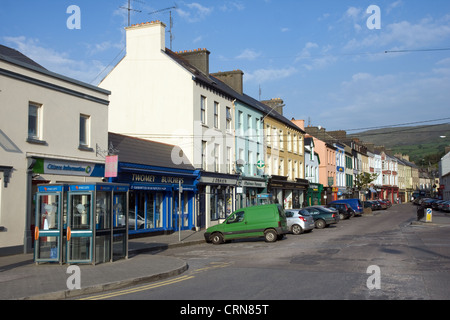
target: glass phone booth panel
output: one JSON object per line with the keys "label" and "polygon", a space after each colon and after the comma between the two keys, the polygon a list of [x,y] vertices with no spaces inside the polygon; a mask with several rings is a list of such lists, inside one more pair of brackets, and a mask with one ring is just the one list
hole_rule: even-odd
{"label": "glass phone booth panel", "polygon": [[68,197],[67,231],[66,242],[67,249],[66,258],[68,263],[91,263],[93,258],[92,247],[93,249],[93,206],[94,192],[72,192],[74,186],[70,186]]}
{"label": "glass phone booth panel", "polygon": [[62,262],[62,215],[63,209],[64,187],[57,185],[59,186],[38,187],[38,192],[36,195],[36,217],[34,234],[35,240],[34,258],[36,263],[43,262]]}
{"label": "glass phone booth panel", "polygon": [[104,262],[111,261],[111,234],[112,212],[111,208],[112,202],[112,187],[108,188],[101,188],[101,191],[97,190],[96,194],[95,207],[95,264]]}
{"label": "glass phone booth panel", "polygon": [[116,260],[128,257],[128,193],[128,186],[116,186],[114,190],[113,199],[113,260]]}

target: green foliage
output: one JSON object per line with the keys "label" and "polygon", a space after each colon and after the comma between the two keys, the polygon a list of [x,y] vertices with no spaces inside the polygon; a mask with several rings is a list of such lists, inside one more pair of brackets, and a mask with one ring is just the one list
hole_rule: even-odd
{"label": "green foliage", "polygon": [[362,172],[355,176],[355,188],[360,191],[368,188],[371,183],[377,179],[378,175],[379,174],[373,173]]}

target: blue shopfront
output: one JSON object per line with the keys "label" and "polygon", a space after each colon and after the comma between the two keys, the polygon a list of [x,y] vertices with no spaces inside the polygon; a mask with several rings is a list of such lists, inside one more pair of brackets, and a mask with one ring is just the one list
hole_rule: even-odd
{"label": "blue shopfront", "polygon": [[119,162],[117,178],[110,178],[110,182],[126,183],[130,185],[129,198],[129,235],[154,232],[186,230],[191,229],[195,226],[195,215],[196,209],[195,196],[197,192],[197,186],[199,174],[198,171],[136,164]]}

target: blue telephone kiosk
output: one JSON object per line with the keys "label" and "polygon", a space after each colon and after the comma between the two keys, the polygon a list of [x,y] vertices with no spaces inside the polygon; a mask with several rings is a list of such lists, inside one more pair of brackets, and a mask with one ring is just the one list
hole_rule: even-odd
{"label": "blue telephone kiosk", "polygon": [[94,264],[106,262],[128,257],[128,185],[113,183],[85,183],[83,184],[71,184],[39,185],[36,197],[35,253],[34,258],[36,263],[47,262],[72,263],[87,263]]}

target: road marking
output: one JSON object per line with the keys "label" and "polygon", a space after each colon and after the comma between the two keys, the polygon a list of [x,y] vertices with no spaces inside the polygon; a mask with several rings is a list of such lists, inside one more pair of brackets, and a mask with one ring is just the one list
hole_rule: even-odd
{"label": "road marking", "polygon": [[151,284],[135,288],[126,289],[99,295],[89,297],[80,299],[81,300],[98,300],[105,299],[117,296],[129,294],[152,289],[184,281],[194,278],[194,276],[189,276],[185,275],[187,276],[183,276],[161,282]]}
{"label": "road marking", "polygon": [[196,274],[210,270],[227,267],[233,263],[216,262],[212,262],[209,266],[202,268],[196,270],[190,273],[194,275],[186,275],[160,282],[150,284],[139,287],[137,287],[116,291],[88,297],[80,299],[78,300],[100,300],[128,294],[149,290],[160,287],[173,284],[195,278],[194,274]]}

